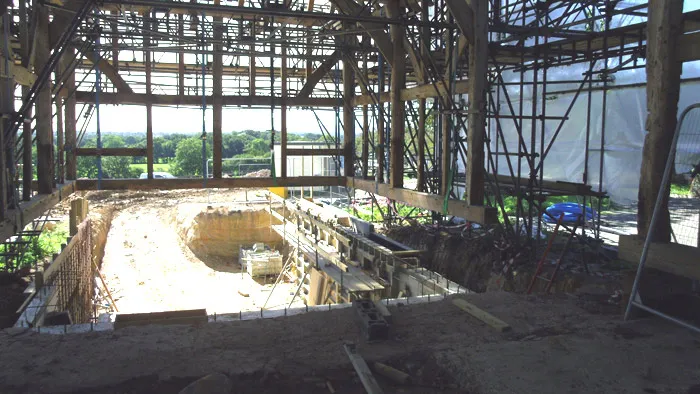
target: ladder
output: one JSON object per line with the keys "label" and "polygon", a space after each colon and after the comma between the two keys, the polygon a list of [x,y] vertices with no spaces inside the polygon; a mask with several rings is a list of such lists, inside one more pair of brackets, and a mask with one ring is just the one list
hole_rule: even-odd
{"label": "ladder", "polygon": [[552,273],[550,277],[548,277],[541,275],[543,270],[544,264],[558,232],[558,230],[561,225],[564,218],[564,213],[562,213],[557,221],[555,228],[552,235],[549,240],[547,247],[543,255],[538,264],[529,286],[528,285],[527,294],[531,294],[533,288],[535,283],[538,279],[547,282],[545,293],[549,293],[557,274],[563,260],[566,255],[574,237],[576,236],[576,231],[581,221],[581,216],[578,217],[568,237],[564,248],[555,263],[554,271]]}

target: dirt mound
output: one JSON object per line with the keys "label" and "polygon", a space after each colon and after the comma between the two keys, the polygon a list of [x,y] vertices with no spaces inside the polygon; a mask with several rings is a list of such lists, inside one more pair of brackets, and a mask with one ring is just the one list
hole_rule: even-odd
{"label": "dirt mound", "polygon": [[259,208],[219,206],[209,206],[202,204],[184,204],[178,207],[176,218],[177,232],[190,250],[199,258],[204,260],[212,256],[216,257],[237,258],[240,246],[248,246],[260,242],[275,247],[281,246],[281,238],[269,228],[270,224],[279,224],[277,220],[271,217],[267,210]]}
{"label": "dirt mound", "polygon": [[267,178],[271,177],[271,171],[268,169],[264,169],[252,172],[243,175],[243,177],[254,177]]}

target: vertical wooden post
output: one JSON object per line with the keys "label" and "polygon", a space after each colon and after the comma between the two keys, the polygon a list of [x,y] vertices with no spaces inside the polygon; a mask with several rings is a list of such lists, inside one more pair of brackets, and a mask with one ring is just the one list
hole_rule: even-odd
{"label": "vertical wooden post", "polygon": [[[678,58],[676,40],[681,33],[683,1],[650,0],[648,6],[647,39],[647,106],[648,112],[646,124],[647,133],[644,143],[638,199],[638,217],[637,228],[639,236],[646,236],[650,231],[649,226],[669,153],[675,128],[680,87],[680,77],[682,65]],[[666,190],[656,227],[652,233],[652,242],[669,242],[671,238],[671,227],[668,207],[670,188]]]}
{"label": "vertical wooden post", "polygon": [[[12,179],[7,171],[8,157],[12,157],[6,149],[6,143],[5,139],[6,131],[10,126],[9,117],[3,116],[0,120],[0,219],[4,219],[6,211],[8,207],[8,191],[12,187]],[[7,61],[3,60],[0,66],[0,112],[3,114],[10,114],[14,112],[14,100],[13,96],[15,84],[10,67],[12,66],[7,62],[8,68],[5,67]],[[5,33],[5,28],[0,35],[1,42],[9,42],[10,38]],[[2,19],[3,25],[10,22],[10,14],[0,15]],[[10,143],[10,149],[14,149],[14,143]]]}
{"label": "vertical wooden post", "polygon": [[[185,96],[185,67],[184,52],[181,48],[178,53],[178,92],[180,96]],[[181,47],[185,45],[184,38],[184,15],[179,13],[178,18],[178,30],[179,44]]]}
{"label": "vertical wooden post", "polygon": [[[390,186],[396,188],[403,188],[404,161],[405,119],[405,103],[401,100],[400,93],[405,86],[405,62],[406,56],[403,44],[405,33],[402,25],[391,25],[390,30],[393,46],[393,62],[390,92],[390,98],[392,107],[391,126],[390,159]],[[395,18],[401,17],[398,0],[391,0],[387,5],[387,10],[390,17]]]}
{"label": "vertical wooden post", "polygon": [[[41,194],[49,194],[53,191],[54,177],[53,165],[54,159],[53,144],[51,83],[48,83],[38,92],[36,101],[37,161],[38,192]],[[41,69],[48,61],[50,56],[49,39],[49,15],[47,7],[39,4],[36,7],[37,22],[35,35],[37,35],[35,53],[37,69]]]}
{"label": "vertical wooden post", "polygon": [[[214,51],[213,58],[213,150],[213,178],[222,178],[222,157],[223,151],[222,142],[222,122],[223,68],[223,57],[222,53],[223,49],[221,42],[223,38],[223,34],[222,17],[213,17],[213,33],[214,43],[213,47]],[[219,6],[220,0],[215,0],[214,4]]]}
{"label": "vertical wooden post", "polygon": [[288,76],[287,63],[286,30],[286,29],[283,25],[281,32],[282,36],[281,61],[281,125],[280,152],[280,177],[285,178],[287,177],[287,146],[288,142],[287,129],[287,98],[288,94],[287,81]]}
{"label": "vertical wooden post", "polygon": [[[417,191],[426,191],[425,166],[426,168],[425,144],[426,110],[426,99],[422,97],[419,101],[418,115],[419,114],[417,135],[418,157],[417,180]],[[421,28],[421,39],[420,43],[421,55],[423,59],[427,59],[430,54],[430,27],[426,25]],[[421,19],[425,22],[429,22],[429,2],[423,2],[421,8]],[[425,84],[429,83],[424,69],[422,83]]]}
{"label": "vertical wooden post", "polygon": [[146,135],[146,147],[147,175],[148,179],[153,179],[154,165],[153,134],[152,103],[152,86],[151,67],[152,55],[150,47],[151,43],[150,37],[151,19],[151,11],[144,14],[144,52],[146,88],[146,92],[148,99],[146,106]]}
{"label": "vertical wooden post", "polygon": [[[66,168],[65,170],[67,179],[72,180],[77,180],[77,158],[75,153],[77,145],[76,118],[76,98],[73,92],[75,89],[75,71],[71,68],[65,72],[69,73],[64,83],[64,89],[68,94],[64,101],[65,120],[65,126],[64,130],[65,134],[65,144],[64,149],[66,157]],[[72,59],[74,54],[74,49],[69,49],[63,54],[66,59]],[[31,140],[29,148],[31,150]]]}
{"label": "vertical wooden post", "polygon": [[466,199],[470,205],[484,205],[484,188],[485,184],[484,167],[485,163],[484,144],[486,132],[486,101],[488,54],[488,0],[470,0],[470,4],[474,14],[474,42],[469,45],[469,65],[470,75],[468,88],[469,102],[467,143],[466,186]]}
{"label": "vertical wooden post", "polygon": [[[56,135],[57,139],[56,144],[58,158],[57,159],[56,173],[59,183],[63,183],[65,178],[64,177],[64,121],[63,100],[60,94],[55,98],[56,116],[56,128],[57,126]],[[65,68],[61,66],[61,73],[64,72]],[[63,59],[59,64],[63,65]]]}
{"label": "vertical wooden post", "polygon": [[[452,131],[451,118],[449,114],[444,113],[440,115],[441,117],[441,144],[440,148],[441,152],[441,186],[440,190],[442,195],[447,195],[449,192],[450,178],[451,156],[450,142],[452,135]],[[450,38],[446,42],[446,46],[445,53],[446,59],[451,59],[450,54],[452,53],[454,44]],[[446,65],[446,73],[449,77],[444,80],[447,85],[445,90],[449,91],[450,87],[449,87],[452,76],[450,65]],[[441,110],[445,111],[449,109],[441,105]],[[447,103],[447,98],[442,101]]]}
{"label": "vertical wooden post", "polygon": [[[110,29],[112,33],[112,38],[111,42],[112,46],[112,64],[115,71],[119,72],[119,39],[118,22],[114,21],[110,23]],[[118,18],[118,11],[112,11],[111,14],[112,18]]]}
{"label": "vertical wooden post", "polygon": [[[348,177],[354,176],[354,165],[355,149],[354,145],[355,139],[355,123],[353,102],[355,91],[355,79],[354,70],[350,62],[354,60],[354,51],[351,47],[353,43],[350,37],[346,35],[344,40],[345,48],[345,56],[343,56],[343,123],[344,129],[343,144],[344,166],[344,175]],[[348,29],[353,28],[348,24],[343,25]]]}
{"label": "vertical wooden post", "polygon": [[[249,94],[251,97],[256,95],[255,81],[256,77],[256,60],[255,54],[256,48],[254,44],[250,45],[249,70]],[[251,36],[255,36],[255,24],[251,22]]]}
{"label": "vertical wooden post", "polygon": [[[369,116],[368,105],[363,105],[362,108],[363,121],[362,128],[362,145],[361,149],[362,171],[362,178],[366,178],[368,176],[369,156]],[[363,72],[365,81],[369,81],[368,75],[367,56],[365,53],[363,56]]]}
{"label": "vertical wooden post", "polygon": [[[386,143],[385,138],[385,125],[384,112],[385,106],[380,98],[378,105],[377,131],[378,135],[378,139],[376,148],[377,174],[378,182],[383,183],[385,182],[385,176],[384,171],[385,163],[385,150],[384,148]],[[382,71],[381,76],[378,80],[379,87],[378,94],[379,98],[383,92],[383,86],[384,74]]]}
{"label": "vertical wooden post", "polygon": [[[28,120],[23,123],[22,142],[23,147],[22,156],[23,169],[22,176],[23,180],[22,185],[23,190],[22,195],[22,199],[26,201],[30,200],[32,195],[33,167],[32,149],[33,141],[33,132],[31,124]],[[22,87],[22,93],[24,97],[29,93],[30,87]],[[26,115],[27,119],[31,118],[32,114],[31,109],[28,110]]]}

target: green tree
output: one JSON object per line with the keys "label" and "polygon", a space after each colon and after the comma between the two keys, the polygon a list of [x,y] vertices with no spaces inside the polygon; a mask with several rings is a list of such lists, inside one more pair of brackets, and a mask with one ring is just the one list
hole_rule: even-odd
{"label": "green tree", "polygon": [[245,140],[239,135],[232,133],[226,134],[223,137],[222,151],[223,157],[233,157],[240,154],[244,152],[245,146]]}
{"label": "green tree", "polygon": [[[170,170],[174,175],[181,176],[202,176],[202,140],[198,137],[191,137],[182,140],[178,143],[173,164],[171,165]],[[211,158],[212,150],[211,142],[208,138],[206,146],[206,152],[207,158]]]}

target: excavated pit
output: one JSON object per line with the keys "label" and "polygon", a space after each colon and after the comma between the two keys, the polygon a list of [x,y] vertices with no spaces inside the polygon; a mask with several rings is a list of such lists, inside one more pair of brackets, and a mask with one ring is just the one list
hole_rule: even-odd
{"label": "excavated pit", "polygon": [[[270,295],[275,278],[256,280],[241,272],[238,257],[240,247],[263,243],[273,248],[282,248],[282,239],[270,229],[270,224],[278,224],[269,214],[269,204],[255,203],[220,203],[216,204],[150,199],[115,210],[107,238],[102,266],[102,273],[113,295],[120,313],[136,313],[192,309],[206,309],[208,314],[260,310]],[[294,293],[293,284],[279,283],[265,308],[289,306]],[[246,199],[232,198],[234,202]],[[297,297],[294,307],[301,301]]]}
{"label": "excavated pit", "polygon": [[208,206],[202,210],[202,204],[185,204],[178,207],[175,222],[178,234],[187,247],[191,250],[193,254],[208,266],[219,271],[234,272],[240,272],[238,261],[240,247],[249,247],[255,243],[263,243],[274,249],[280,250],[283,246],[282,238],[275,232],[271,230],[271,224],[279,224],[278,220],[270,215],[268,211],[264,209],[248,207]]}

